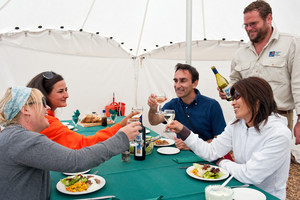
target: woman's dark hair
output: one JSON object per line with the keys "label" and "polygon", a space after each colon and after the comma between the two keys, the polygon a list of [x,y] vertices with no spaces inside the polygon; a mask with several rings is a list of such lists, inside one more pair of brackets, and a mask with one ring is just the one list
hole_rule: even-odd
{"label": "woman's dark hair", "polygon": [[254,10],[258,11],[258,12],[260,16],[263,20],[267,20],[266,19],[269,14],[272,14],[272,9],[270,5],[266,2],[263,0],[258,0],[256,1],[255,1],[248,5],[244,10],[243,14],[247,13],[248,12],[254,11]]}
{"label": "woman's dark hair", "polygon": [[[268,116],[272,113],[278,113],[277,109],[277,105],[274,99],[273,92],[271,86],[264,79],[257,77],[248,77],[237,82],[231,87],[230,92],[233,97],[236,90],[243,99],[250,110],[252,114],[250,121],[253,120],[255,129],[260,132],[259,125],[265,120],[264,124],[266,124],[268,120]],[[238,122],[240,120],[236,120],[234,123]]]}
{"label": "woman's dark hair", "polygon": [[62,80],[64,80],[62,76],[54,72],[50,71],[45,71],[47,72],[43,72],[35,76],[27,85],[27,87],[34,88],[36,88],[40,90],[44,96],[48,105],[51,107],[52,107],[51,103],[48,100],[48,96],[53,89],[54,84]]}
{"label": "woman's dark hair", "polygon": [[191,66],[192,65],[177,63],[179,64],[176,64],[175,68],[175,72],[177,72],[179,70],[188,70],[190,73],[192,77],[192,83],[193,83],[197,80],[199,80],[199,74],[197,70],[195,70],[197,69]]}

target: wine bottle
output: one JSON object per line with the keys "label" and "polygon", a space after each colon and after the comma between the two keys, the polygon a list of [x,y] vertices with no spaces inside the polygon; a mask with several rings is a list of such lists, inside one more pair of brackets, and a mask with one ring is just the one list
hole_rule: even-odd
{"label": "wine bottle", "polygon": [[146,152],[145,149],[146,145],[145,141],[146,142],[145,138],[146,132],[145,133],[145,128],[142,124],[142,128],[139,132],[141,133],[136,137],[136,144],[134,150],[134,159],[139,161],[144,160],[145,160],[145,156]]}
{"label": "wine bottle", "polygon": [[230,86],[227,80],[221,75],[220,75],[215,67],[216,66],[212,66],[211,68],[215,75],[217,84],[220,90],[224,92],[226,95],[226,99],[227,101],[231,101],[232,99],[230,92]]}

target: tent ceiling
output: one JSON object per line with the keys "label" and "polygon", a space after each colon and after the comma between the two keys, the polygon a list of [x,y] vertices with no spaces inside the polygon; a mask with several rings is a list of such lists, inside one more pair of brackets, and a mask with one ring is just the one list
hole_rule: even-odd
{"label": "tent ceiling", "polygon": [[[0,2],[0,33],[15,32],[15,27],[20,27],[19,31],[25,30],[36,31],[40,25],[45,29],[59,29],[63,25],[65,30],[77,30],[82,29],[86,32],[93,33],[99,32],[100,36],[111,37],[119,43],[123,43],[124,48],[129,51],[132,49],[132,54],[142,54],[157,48],[162,46],[185,41],[185,14],[186,1],[182,0],[149,0],[148,8],[145,20],[145,24],[141,41],[140,50],[136,52],[143,22],[147,0],[45,0],[28,0],[24,1],[10,0],[4,0]],[[242,12],[244,7],[249,4],[252,0],[206,0],[200,1],[193,0],[193,27],[192,40],[201,40],[205,37],[210,40],[220,40],[225,37],[228,42],[232,40],[237,41],[243,40],[247,41],[247,36],[241,26],[243,22],[243,17]],[[268,0],[273,9],[273,16],[275,24],[282,32],[288,32],[300,35],[300,29],[295,25],[300,19],[300,1],[296,0],[283,1],[273,0]]]}

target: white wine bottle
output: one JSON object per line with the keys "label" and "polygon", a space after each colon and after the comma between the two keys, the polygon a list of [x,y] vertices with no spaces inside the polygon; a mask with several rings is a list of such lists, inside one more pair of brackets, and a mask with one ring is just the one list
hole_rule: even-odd
{"label": "white wine bottle", "polygon": [[215,67],[216,66],[212,66],[211,68],[215,75],[217,84],[220,90],[224,92],[226,95],[226,99],[227,101],[231,101],[232,99],[230,92],[230,86],[227,80],[221,75],[220,75]]}

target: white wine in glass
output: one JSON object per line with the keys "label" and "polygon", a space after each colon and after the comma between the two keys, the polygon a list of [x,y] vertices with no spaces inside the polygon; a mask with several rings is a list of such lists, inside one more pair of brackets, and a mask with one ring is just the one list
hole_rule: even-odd
{"label": "white wine in glass", "polygon": [[[168,125],[169,124],[175,119],[175,110],[165,109],[163,112],[163,114],[164,118]],[[169,127],[165,132],[170,132],[170,131]]]}
{"label": "white wine in glass", "polygon": [[159,104],[159,109],[158,113],[161,114],[162,113],[161,106],[164,101],[166,101],[166,99],[167,99],[165,94],[160,94],[156,96],[157,103]]}
{"label": "white wine in glass", "polygon": [[134,118],[140,118],[143,112],[143,107],[139,106],[135,106],[137,107],[132,107],[132,112],[140,112],[132,117]]}

